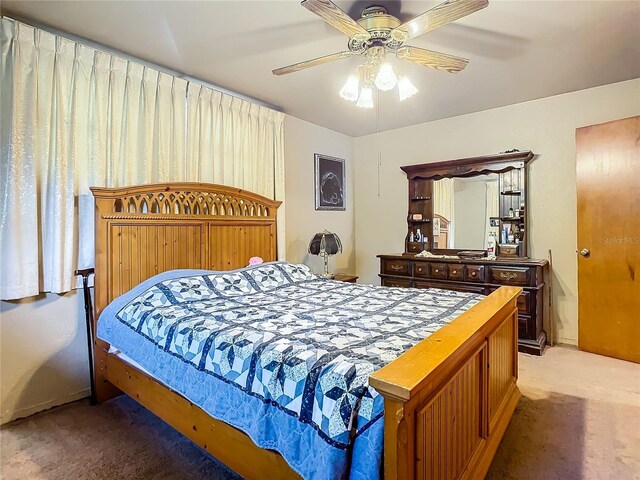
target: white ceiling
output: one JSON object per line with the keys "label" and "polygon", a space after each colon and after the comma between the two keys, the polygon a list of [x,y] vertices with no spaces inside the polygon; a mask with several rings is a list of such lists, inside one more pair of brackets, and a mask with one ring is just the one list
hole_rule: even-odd
{"label": "white ceiling", "polygon": [[[3,13],[47,25],[271,104],[289,114],[352,136],[360,136],[377,131],[376,110],[363,110],[341,99],[337,93],[350,71],[358,65],[358,58],[343,60],[280,77],[271,75],[272,69],[346,49],[347,38],[293,0],[267,1],[215,1],[201,2],[179,1],[24,1],[2,0]],[[470,58],[471,62],[462,73],[454,75],[392,59],[398,72],[408,74],[420,92],[405,102],[399,102],[396,91],[380,93],[380,130],[386,130],[640,77],[640,1],[603,1],[491,0],[487,8],[413,40],[408,44]],[[426,1],[337,1],[338,6],[357,19],[363,7],[381,3],[402,20],[410,19],[440,2]]]}

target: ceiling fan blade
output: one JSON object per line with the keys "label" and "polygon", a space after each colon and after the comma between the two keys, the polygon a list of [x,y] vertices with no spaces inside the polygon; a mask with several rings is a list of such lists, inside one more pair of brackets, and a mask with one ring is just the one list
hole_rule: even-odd
{"label": "ceiling fan blade", "polygon": [[446,71],[450,73],[457,73],[466,67],[469,61],[468,59],[415,47],[408,46],[399,48],[396,54],[397,58],[440,70]]}
{"label": "ceiling fan blade", "polygon": [[344,33],[350,37],[369,38],[370,34],[354,20],[332,2],[329,0],[302,0],[301,5],[324,20],[330,25]]}
{"label": "ceiling fan blade", "polygon": [[337,60],[350,57],[352,53],[348,51],[345,51],[309,60],[273,70],[273,75],[283,75],[296,72],[300,70],[327,63]]}
{"label": "ceiling fan blade", "polygon": [[393,38],[404,41],[408,40],[440,27],[484,8],[488,5],[488,0],[447,0],[447,1],[434,7],[426,12],[403,24],[395,28],[391,33]]}

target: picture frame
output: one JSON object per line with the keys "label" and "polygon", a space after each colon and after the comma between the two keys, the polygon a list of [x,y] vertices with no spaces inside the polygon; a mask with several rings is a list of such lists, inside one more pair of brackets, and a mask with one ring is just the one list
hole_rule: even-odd
{"label": "picture frame", "polygon": [[315,210],[335,210],[342,211],[346,210],[346,189],[345,160],[321,154],[314,154],[315,172],[315,180],[314,184],[315,196]]}

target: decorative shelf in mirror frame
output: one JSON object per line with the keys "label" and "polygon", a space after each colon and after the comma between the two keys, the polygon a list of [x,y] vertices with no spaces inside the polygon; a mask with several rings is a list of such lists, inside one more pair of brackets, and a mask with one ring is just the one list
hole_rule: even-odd
{"label": "decorative shelf in mirror frame", "polygon": [[[433,204],[434,188],[434,181],[445,178],[470,177],[494,173],[498,175],[499,203],[499,213],[495,220],[499,234],[496,243],[496,253],[498,257],[527,257],[528,231],[527,190],[527,164],[535,155],[529,150],[523,151],[513,150],[497,154],[446,161],[405,166],[400,168],[406,173],[408,181],[408,199],[407,234],[405,240],[405,253],[412,254],[425,250],[438,254],[456,254],[463,249],[438,248],[438,243],[433,241],[434,225],[434,208]],[[500,238],[505,229],[509,232],[505,238]]]}

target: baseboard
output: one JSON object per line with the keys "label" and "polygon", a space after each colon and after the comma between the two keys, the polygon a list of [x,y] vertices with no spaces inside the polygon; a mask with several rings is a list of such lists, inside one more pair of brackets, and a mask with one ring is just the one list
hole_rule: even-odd
{"label": "baseboard", "polygon": [[556,339],[555,345],[557,345],[572,346],[577,347],[578,343],[578,340],[573,338],[572,338],[561,337]]}
{"label": "baseboard", "polygon": [[90,389],[87,388],[77,392],[31,406],[12,411],[2,412],[0,418],[0,424],[4,424],[18,419],[27,417],[39,412],[84,398],[89,397],[90,393]]}

